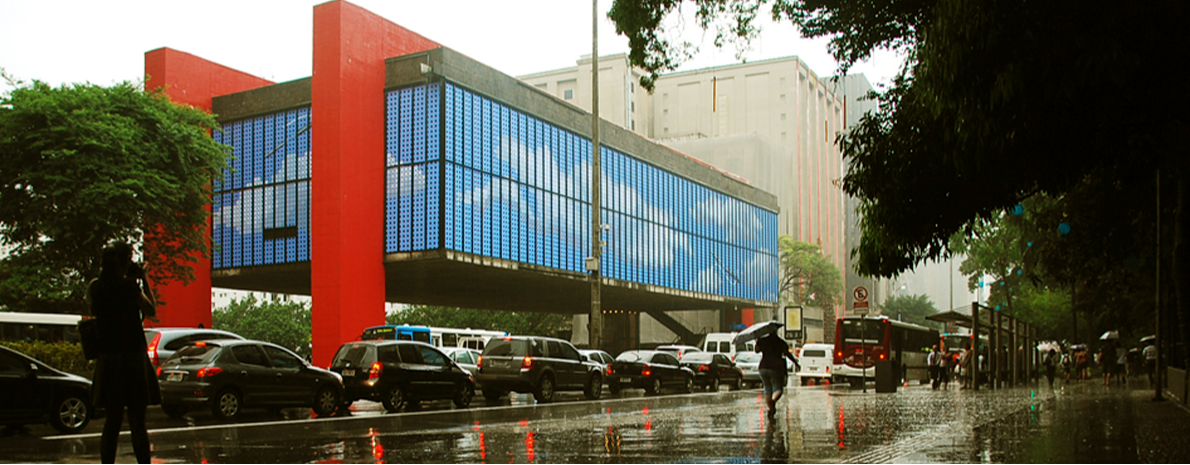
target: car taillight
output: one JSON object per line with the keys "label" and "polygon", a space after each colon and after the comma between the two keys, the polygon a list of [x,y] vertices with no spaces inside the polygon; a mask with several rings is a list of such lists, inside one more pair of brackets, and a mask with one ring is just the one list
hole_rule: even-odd
{"label": "car taillight", "polygon": [[160,377],[162,369],[162,367],[158,366],[156,372],[157,376]]}
{"label": "car taillight", "polygon": [[704,365],[700,365],[698,371],[708,371],[709,369],[709,367],[707,365],[703,364]]}
{"label": "car taillight", "polygon": [[196,377],[201,379],[202,378],[212,377],[219,374],[223,371],[221,367],[204,367],[196,372]]}
{"label": "car taillight", "polygon": [[148,345],[147,350],[148,355],[151,361],[154,366],[158,366],[159,362],[157,349],[161,338],[161,333],[157,332],[150,344]]}
{"label": "car taillight", "polygon": [[525,356],[522,360],[521,370],[522,369],[531,369],[533,366],[534,361],[532,357],[528,356]]}
{"label": "car taillight", "polygon": [[878,355],[880,360],[884,360],[885,359],[885,355],[886,354],[882,353]]}
{"label": "car taillight", "polygon": [[642,373],[641,371],[642,376],[650,376],[651,374],[651,370],[649,366],[650,365],[645,364],[642,368]]}
{"label": "car taillight", "polygon": [[476,363],[477,369],[481,369],[482,367],[483,362],[483,358],[481,354],[478,358],[477,356],[477,361]]}
{"label": "car taillight", "polygon": [[379,362],[374,362],[371,367],[369,371],[369,379],[375,379],[380,377],[383,371],[383,365]]}
{"label": "car taillight", "polygon": [[611,375],[613,371],[612,369],[612,365],[611,364],[607,364],[606,367],[606,373],[609,375]]}

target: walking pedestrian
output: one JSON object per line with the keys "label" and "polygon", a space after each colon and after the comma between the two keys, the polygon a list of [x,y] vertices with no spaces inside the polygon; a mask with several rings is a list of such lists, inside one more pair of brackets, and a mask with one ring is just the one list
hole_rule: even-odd
{"label": "walking pedestrian", "polygon": [[1079,349],[1075,356],[1076,362],[1076,379],[1080,380],[1086,380],[1089,367],[1089,362],[1086,349]]}
{"label": "walking pedestrian", "polygon": [[1102,371],[1104,386],[1110,386],[1112,375],[1115,373],[1116,357],[1115,345],[1113,340],[1109,340],[1102,345],[1098,356]]}
{"label": "walking pedestrian", "polygon": [[100,455],[102,463],[114,463],[117,450],[117,442],[126,408],[133,447],[138,463],[150,463],[150,447],[145,420],[147,405],[160,404],[160,392],[152,365],[148,358],[142,323],[144,317],[156,318],[156,305],[154,295],[146,275],[144,267],[132,262],[132,247],[124,242],[113,242],[102,251],[100,276],[89,284],[88,294],[91,314],[97,321],[98,330],[99,354],[94,374],[92,393],[95,406],[103,406],[107,414],[101,438]]}
{"label": "walking pedestrian", "polygon": [[1051,390],[1053,387],[1056,369],[1058,362],[1058,355],[1055,349],[1051,348],[1043,359],[1043,363],[1045,367],[1048,380]]}
{"label": "walking pedestrian", "polygon": [[1142,354],[1145,362],[1145,369],[1147,373],[1150,385],[1156,382],[1154,378],[1156,371],[1156,367],[1158,359],[1158,349],[1151,341],[1143,350]]}
{"label": "walking pedestrian", "polygon": [[1128,372],[1127,357],[1128,351],[1124,350],[1124,348],[1116,348],[1117,355],[1115,367],[1116,380],[1116,384],[1126,384]]}
{"label": "walking pedestrian", "polygon": [[959,359],[960,375],[962,380],[961,389],[967,389],[971,387],[971,368],[972,364],[971,360],[973,355],[971,347],[968,345],[963,350]]}
{"label": "walking pedestrian", "polygon": [[936,390],[940,387],[941,381],[941,377],[940,372],[942,355],[936,346],[931,348],[931,351],[927,358],[929,373],[932,389]]}
{"label": "walking pedestrian", "polygon": [[768,409],[768,416],[772,417],[776,415],[776,404],[782,395],[786,380],[787,369],[784,360],[787,356],[796,366],[799,362],[790,352],[788,344],[775,333],[771,333],[759,339],[755,346],[755,352],[763,354],[757,368],[764,388],[764,394]]}

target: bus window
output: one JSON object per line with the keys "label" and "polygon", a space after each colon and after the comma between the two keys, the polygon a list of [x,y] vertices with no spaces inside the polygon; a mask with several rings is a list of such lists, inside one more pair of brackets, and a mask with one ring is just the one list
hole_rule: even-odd
{"label": "bus window", "polygon": [[883,341],[884,325],[883,321],[879,319],[844,319],[842,322],[842,335],[845,343],[876,345],[882,344]]}

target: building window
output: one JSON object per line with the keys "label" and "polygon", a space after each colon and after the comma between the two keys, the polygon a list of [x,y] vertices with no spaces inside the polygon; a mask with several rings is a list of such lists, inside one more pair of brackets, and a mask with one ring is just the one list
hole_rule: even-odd
{"label": "building window", "polygon": [[564,97],[562,97],[566,100],[570,100],[573,99],[573,89],[566,89],[564,92]]}
{"label": "building window", "polygon": [[786,119],[786,115],[787,114],[784,113],[780,114],[780,119],[781,121],[785,121]]}
{"label": "building window", "polygon": [[783,141],[787,140],[787,133],[785,132],[781,132],[781,140]]}
{"label": "building window", "polygon": [[540,83],[542,84],[538,84],[534,87],[536,87],[539,89],[545,90],[547,87],[547,83]]}
{"label": "building window", "polygon": [[668,126],[667,128],[666,126],[663,130],[664,135],[665,134],[668,134],[669,130]]}
{"label": "building window", "polygon": [[635,112],[635,102],[633,101],[631,102],[630,103],[630,107],[632,112]]}

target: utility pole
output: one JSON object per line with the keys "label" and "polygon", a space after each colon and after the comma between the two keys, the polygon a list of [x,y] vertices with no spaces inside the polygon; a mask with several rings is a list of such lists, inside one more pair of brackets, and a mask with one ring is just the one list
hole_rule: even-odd
{"label": "utility pole", "polygon": [[601,175],[599,129],[599,95],[598,16],[598,0],[592,0],[592,134],[591,211],[591,258],[588,264],[588,268],[591,287],[591,306],[588,329],[589,333],[589,344],[592,349],[602,348],[601,272],[601,222],[600,181]]}

